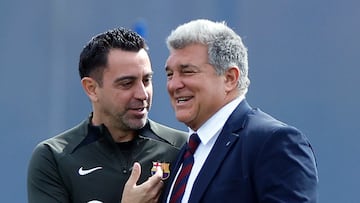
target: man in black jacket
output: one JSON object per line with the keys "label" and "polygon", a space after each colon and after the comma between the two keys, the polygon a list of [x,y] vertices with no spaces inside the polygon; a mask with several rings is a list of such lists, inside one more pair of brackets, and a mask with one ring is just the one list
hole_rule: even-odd
{"label": "man in black jacket", "polygon": [[28,197],[29,203],[35,203],[44,202],[48,203],[57,202],[67,203],[74,202],[107,202],[157,202],[160,196],[163,185],[171,172],[170,166],[176,157],[180,148],[186,141],[186,133],[164,126],[148,119],[148,112],[151,106],[153,89],[152,84],[152,73],[151,65],[144,39],[134,32],[124,28],[119,28],[102,33],[91,39],[84,48],[80,56],[79,69],[82,87],[92,103],[92,112],[88,118],[73,128],[38,144],[33,153],[28,170]]}

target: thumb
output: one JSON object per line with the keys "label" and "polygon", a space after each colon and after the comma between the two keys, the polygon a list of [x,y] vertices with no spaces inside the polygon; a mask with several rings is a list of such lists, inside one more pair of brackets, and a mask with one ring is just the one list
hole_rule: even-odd
{"label": "thumb", "polygon": [[131,174],[127,182],[127,184],[132,185],[130,186],[135,186],[140,176],[141,172],[141,165],[137,162],[135,162],[133,166]]}
{"label": "thumb", "polygon": [[156,169],[156,171],[155,175],[156,175],[161,178],[163,177],[163,171],[161,167],[159,165]]}

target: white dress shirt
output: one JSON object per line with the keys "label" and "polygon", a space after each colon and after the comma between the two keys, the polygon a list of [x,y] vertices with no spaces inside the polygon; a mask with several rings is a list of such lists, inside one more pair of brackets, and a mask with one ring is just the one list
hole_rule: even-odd
{"label": "white dress shirt", "polygon": [[[188,202],[193,185],[204,163],[215,143],[225,123],[231,114],[239,104],[244,98],[244,96],[240,96],[229,103],[223,107],[211,117],[196,131],[201,141],[199,145],[194,154],[194,163],[189,176],[183,198],[182,199],[182,203],[186,203]],[[175,180],[172,184],[169,194],[167,198],[167,202],[169,202]],[[190,135],[196,132],[191,129],[189,128],[189,135]],[[176,176],[175,181],[181,169],[180,168]]]}

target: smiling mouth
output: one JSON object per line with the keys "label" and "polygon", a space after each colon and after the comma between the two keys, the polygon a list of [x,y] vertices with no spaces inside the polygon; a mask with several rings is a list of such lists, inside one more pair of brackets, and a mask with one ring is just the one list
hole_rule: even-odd
{"label": "smiling mouth", "polygon": [[145,110],[143,109],[146,109],[146,107],[143,107],[139,108],[134,108],[133,110],[141,112]]}
{"label": "smiling mouth", "polygon": [[188,96],[190,97],[180,97],[176,99],[176,103],[179,103],[177,104],[183,103],[188,101],[193,97]]}
{"label": "smiling mouth", "polygon": [[146,108],[147,110],[147,106],[142,106],[144,107],[135,107],[129,108],[129,110],[141,112],[145,110]]}

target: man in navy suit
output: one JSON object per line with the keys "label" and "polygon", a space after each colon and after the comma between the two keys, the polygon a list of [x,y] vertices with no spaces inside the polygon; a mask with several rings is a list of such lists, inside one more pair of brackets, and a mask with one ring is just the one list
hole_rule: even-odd
{"label": "man in navy suit", "polygon": [[176,179],[183,175],[179,175],[183,165],[182,158],[188,147],[183,147],[177,161],[173,166],[170,182],[163,195],[164,202],[206,202],[212,203],[221,202],[236,202],[249,203],[262,202],[281,203],[317,202],[318,176],[316,161],[311,145],[305,135],[297,129],[278,120],[256,108],[252,108],[245,99],[249,84],[247,50],[239,36],[223,22],[213,22],[208,20],[200,19],[181,25],[171,32],[167,39],[167,43],[170,53],[166,62],[167,88],[177,119],[188,126],[190,134],[196,133],[201,141],[193,155],[194,161],[188,179],[184,182],[186,186],[177,201],[172,201]]}

